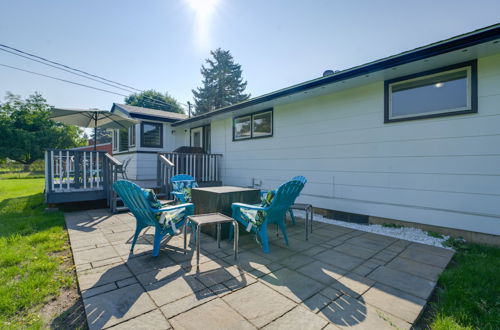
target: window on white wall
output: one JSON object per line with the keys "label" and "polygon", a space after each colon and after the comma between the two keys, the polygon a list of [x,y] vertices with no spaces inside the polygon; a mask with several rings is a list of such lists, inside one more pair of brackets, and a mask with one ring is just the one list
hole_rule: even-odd
{"label": "window on white wall", "polygon": [[391,80],[385,82],[385,122],[419,119],[441,116],[445,116],[477,112],[477,84],[476,61],[466,63],[399,78]]}
{"label": "window on white wall", "polygon": [[254,113],[247,115],[240,116],[233,119],[233,140],[239,140],[252,139],[266,137],[271,137],[273,134],[273,110],[267,109],[267,110]]}
{"label": "window on white wall", "polygon": [[163,126],[161,123],[145,122],[141,122],[141,146],[144,147],[163,148]]}
{"label": "window on white wall", "polygon": [[251,138],[251,116],[242,116],[244,117],[235,118],[234,121],[234,140],[238,140]]}
{"label": "window on white wall", "polygon": [[134,125],[129,128],[129,147],[133,147],[135,146],[136,136],[136,126]]}

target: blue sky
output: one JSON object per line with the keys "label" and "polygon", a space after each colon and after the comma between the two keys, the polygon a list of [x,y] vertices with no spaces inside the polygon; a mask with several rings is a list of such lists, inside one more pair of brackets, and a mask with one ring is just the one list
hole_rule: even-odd
{"label": "blue sky", "polygon": [[[188,0],[110,1],[3,0],[0,4],[0,42],[140,89],[155,89],[162,92],[166,91],[183,103],[192,99],[191,90],[201,84],[200,67],[211,49],[219,47],[230,50],[236,61],[242,65],[244,77],[248,82],[247,91],[255,96],[321,76],[325,69],[341,70],[500,22],[500,1],[483,0],[479,1],[350,1],[318,0],[303,1],[283,0],[220,0],[214,9],[205,15],[195,10]],[[52,105],[63,107],[110,109],[112,102],[124,102],[122,97],[91,90],[0,67],[0,97],[7,91],[26,96],[38,90]],[[0,63],[14,66],[104,88],[108,87],[0,51]]]}

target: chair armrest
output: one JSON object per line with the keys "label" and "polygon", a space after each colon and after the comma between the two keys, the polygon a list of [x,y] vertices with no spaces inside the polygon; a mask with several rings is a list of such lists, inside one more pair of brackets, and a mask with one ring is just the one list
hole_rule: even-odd
{"label": "chair armrest", "polygon": [[233,211],[235,209],[242,209],[240,208],[251,210],[257,210],[266,211],[268,208],[260,206],[241,203],[233,203],[231,207],[232,207]]}
{"label": "chair armrest", "polygon": [[160,213],[168,211],[170,211],[178,209],[185,208],[192,211],[194,210],[194,204],[190,203],[184,203],[186,204],[181,204],[164,208],[158,209],[153,209],[155,213]]}

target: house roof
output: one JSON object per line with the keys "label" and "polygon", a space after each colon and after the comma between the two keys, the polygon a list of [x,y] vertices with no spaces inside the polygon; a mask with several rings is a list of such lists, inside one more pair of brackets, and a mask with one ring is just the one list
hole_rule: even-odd
{"label": "house roof", "polygon": [[260,105],[272,104],[270,101],[303,92],[306,93],[311,90],[361,76],[367,76],[373,73],[392,68],[413,62],[426,59],[484,43],[496,40],[500,38],[500,23],[480,29],[421,47],[358,66],[341,71],[328,76],[314,79],[250,99],[246,101],[222,108],[194,117],[176,122],[173,126],[177,126],[202,120],[221,114]]}
{"label": "house roof", "polygon": [[161,110],[147,108],[115,103],[114,102],[112,107],[111,112],[115,112],[117,110],[122,113],[132,118],[137,119],[146,119],[158,121],[170,122],[174,122],[188,118],[188,115],[178,113]]}

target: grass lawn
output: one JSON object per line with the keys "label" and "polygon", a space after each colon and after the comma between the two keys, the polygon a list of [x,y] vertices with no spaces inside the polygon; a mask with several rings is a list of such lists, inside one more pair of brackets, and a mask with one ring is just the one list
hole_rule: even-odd
{"label": "grass lawn", "polygon": [[0,170],[0,179],[13,179],[32,178],[44,178],[44,173],[42,172],[1,172]]}
{"label": "grass lawn", "polygon": [[45,206],[43,196],[44,179],[16,179],[14,180],[0,180],[0,328],[37,328],[48,327],[47,322],[42,315],[42,308],[60,294],[62,290],[73,288],[76,286],[67,234],[64,228],[63,212],[44,213]]}
{"label": "grass lawn", "polygon": [[444,271],[439,280],[437,289],[432,301],[423,318],[424,323],[431,329],[500,329],[500,248],[491,247],[474,244],[456,244],[457,252],[448,268]]}

